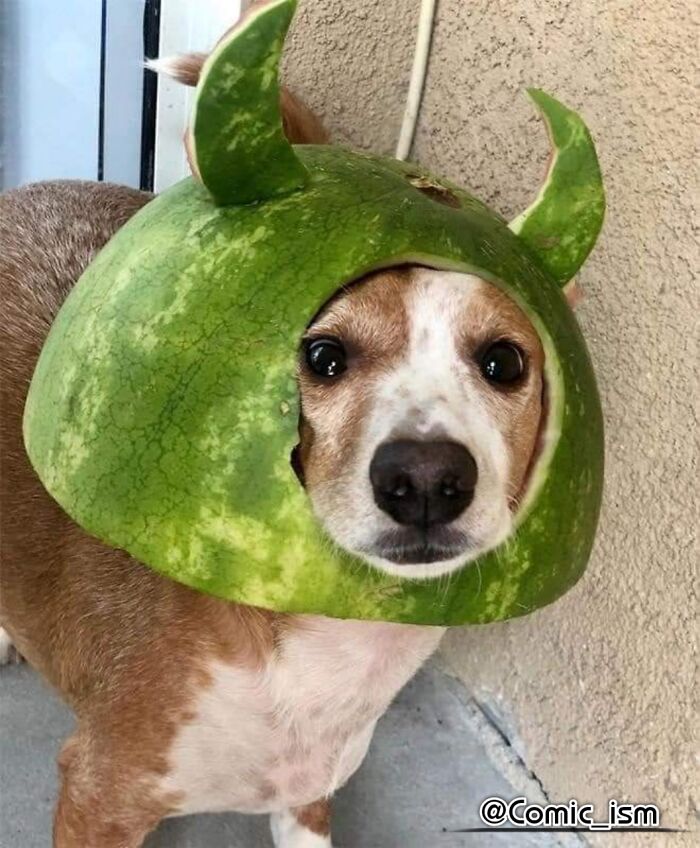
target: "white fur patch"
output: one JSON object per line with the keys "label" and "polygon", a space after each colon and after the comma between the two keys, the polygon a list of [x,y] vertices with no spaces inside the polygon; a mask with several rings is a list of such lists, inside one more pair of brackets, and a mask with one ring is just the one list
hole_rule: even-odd
{"label": "white fur patch", "polygon": [[170,752],[171,770],[160,786],[164,792],[183,793],[178,814],[230,810],[260,814],[308,804],[330,795],[356,771],[366,754],[376,723],[394,696],[439,643],[443,629],[383,623],[343,621],[307,615],[288,635],[263,669],[251,670],[214,660],[209,668],[213,683],[201,689],[194,705],[194,718],[180,728]]}

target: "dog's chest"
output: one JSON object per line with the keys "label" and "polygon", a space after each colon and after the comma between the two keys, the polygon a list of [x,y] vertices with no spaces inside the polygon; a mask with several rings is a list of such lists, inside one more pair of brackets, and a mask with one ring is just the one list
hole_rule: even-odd
{"label": "dog's chest", "polygon": [[255,813],[306,804],[332,793],[358,768],[367,750],[376,722],[401,687],[436,647],[442,634],[442,629],[367,622],[346,622],[308,616],[302,629],[287,634],[278,652],[262,670],[252,670],[216,661],[209,668],[212,683],[198,691],[190,719],[178,729],[170,754],[171,768],[161,788],[182,798],[177,812],[184,813],[232,809]]}

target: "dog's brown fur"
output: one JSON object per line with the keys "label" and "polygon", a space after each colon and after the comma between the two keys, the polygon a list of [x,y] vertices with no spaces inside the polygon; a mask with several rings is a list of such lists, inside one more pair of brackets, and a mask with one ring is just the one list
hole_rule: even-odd
{"label": "dog's brown fur", "polygon": [[[121,551],[111,549],[81,531],[49,497],[30,466],[22,444],[22,414],[27,389],[39,353],[55,315],[76,280],[101,246],[152,197],[147,193],[109,184],[54,182],[29,186],[0,196],[0,289],[3,313],[1,346],[2,427],[0,433],[0,620],[21,652],[56,688],[78,713],[78,727],[59,757],[63,785],[55,819],[54,845],[62,848],[123,848],[137,845],[178,800],[157,794],[154,783],[166,768],[165,753],[178,724],[187,718],[192,691],[206,681],[204,667],[212,656],[250,667],[263,664],[283,630],[296,625],[291,617],[220,601],[160,577]],[[291,111],[286,116],[299,142],[322,141],[306,121]],[[301,808],[297,815],[316,823],[315,812]]]}
{"label": "dog's brown fur", "polygon": [[[528,375],[530,379],[516,392],[488,392],[483,394],[500,424],[499,430],[504,434],[510,457],[509,493],[512,506],[516,506],[528,481],[528,472],[532,466],[537,446],[536,434],[545,425],[546,417],[543,413],[544,391],[543,370],[545,357],[541,341],[528,318],[513,300],[493,285],[484,284],[479,298],[470,305],[470,316],[462,322],[463,327],[472,329],[472,336],[464,335],[463,349],[475,351],[484,338],[506,338],[515,343],[526,353]],[[534,397],[539,398],[537,403],[532,402]]]}
{"label": "dog's brown fur", "polygon": [[[332,336],[343,339],[350,356],[358,349],[363,349],[362,362],[354,364],[350,378],[337,387],[316,379],[303,367],[298,370],[304,413],[300,426],[301,432],[300,454],[302,465],[307,471],[305,484],[312,488],[341,473],[357,446],[359,431],[370,399],[367,389],[377,373],[389,368],[404,356],[407,337],[407,317],[403,295],[410,276],[408,269],[396,268],[368,275],[361,284],[345,289],[343,297],[332,300],[313,323],[313,337]],[[316,420],[325,422],[323,430],[314,426]],[[343,439],[337,437],[342,427]]]}

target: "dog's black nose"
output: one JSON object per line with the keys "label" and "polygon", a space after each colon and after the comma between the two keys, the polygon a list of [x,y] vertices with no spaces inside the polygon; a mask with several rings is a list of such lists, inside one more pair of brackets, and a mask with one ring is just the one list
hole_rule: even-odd
{"label": "dog's black nose", "polygon": [[450,441],[425,442],[406,440],[397,440],[380,445],[371,462],[369,472],[375,500],[378,506],[400,524],[426,528],[433,525],[445,524],[457,518],[472,501],[478,475],[477,465],[471,454],[463,445]]}

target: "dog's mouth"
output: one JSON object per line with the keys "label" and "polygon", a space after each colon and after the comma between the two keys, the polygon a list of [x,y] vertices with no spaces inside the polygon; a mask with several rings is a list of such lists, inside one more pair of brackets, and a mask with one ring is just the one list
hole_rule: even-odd
{"label": "dog's mouth", "polygon": [[452,560],[462,555],[466,555],[471,543],[464,533],[444,528],[420,530],[411,528],[391,531],[383,534],[365,553],[388,561],[398,565],[430,564]]}

